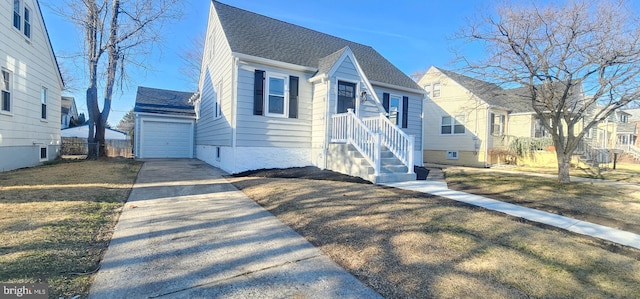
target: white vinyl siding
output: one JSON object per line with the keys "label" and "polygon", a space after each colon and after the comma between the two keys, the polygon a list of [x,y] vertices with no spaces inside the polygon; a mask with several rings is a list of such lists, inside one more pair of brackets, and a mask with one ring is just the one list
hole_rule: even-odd
{"label": "white vinyl siding", "polygon": [[[202,70],[199,86],[201,93],[200,99],[196,106],[198,118],[196,128],[196,145],[227,146],[232,146],[232,123],[235,117],[232,112],[233,106],[233,71],[233,58],[223,31],[218,29],[220,25],[215,14],[215,10],[211,10],[209,16],[208,33],[205,44]],[[221,113],[216,117],[216,112]]]}
{"label": "white vinyl siding", "polygon": [[316,166],[323,167],[323,146],[326,140],[327,129],[325,125],[327,101],[326,100],[328,86],[329,82],[323,82],[319,81],[314,83],[313,89],[312,112],[312,161]]}
{"label": "white vinyl siding", "polygon": [[[263,65],[247,65],[240,68],[238,73],[237,118],[237,129],[236,138],[237,146],[246,147],[274,147],[311,148],[311,85],[306,79],[310,75],[299,72],[277,69]],[[254,75],[256,69],[285,74],[299,77],[298,118],[272,117],[253,115],[254,95]]]}
{"label": "white vinyl siding", "polygon": [[0,112],[6,112],[10,113],[12,110],[12,77],[10,72],[2,68],[1,72],[0,85],[1,93]]}
{"label": "white vinyl siding", "polygon": [[[391,95],[396,95],[400,97],[400,102],[402,102],[402,97],[407,95],[409,104],[408,111],[408,121],[407,128],[401,128],[402,121],[399,123],[398,127],[407,134],[415,137],[414,150],[419,152],[422,148],[422,142],[423,138],[422,129],[423,94],[416,94],[398,90],[386,88],[374,85],[373,87],[375,90],[377,96],[382,102],[384,93],[388,93]],[[400,109],[400,114],[403,112]],[[378,113],[374,115],[380,115]]]}
{"label": "white vinyl siding", "polygon": [[[0,171],[37,165],[40,163],[40,148],[45,146],[48,150],[47,159],[55,159],[60,145],[61,121],[42,121],[42,87],[47,89],[46,113],[49,120],[54,116],[61,117],[61,91],[63,86],[52,49],[44,28],[44,24],[35,0],[23,0],[18,2],[18,10],[14,11],[14,1],[3,1],[0,10],[0,19],[5,20],[0,28],[0,32],[3,42],[0,46],[0,68],[10,74],[9,86],[10,92],[10,111],[4,111],[0,108],[0,157],[12,157],[12,159],[0,159]],[[26,37],[24,33],[24,18],[25,7],[29,8],[30,39],[25,43]],[[12,24],[15,12],[20,17],[18,29]]]}

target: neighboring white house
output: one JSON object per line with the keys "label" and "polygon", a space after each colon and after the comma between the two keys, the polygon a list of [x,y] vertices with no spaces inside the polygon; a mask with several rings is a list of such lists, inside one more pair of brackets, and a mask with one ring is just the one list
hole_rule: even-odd
{"label": "neighboring white house", "polygon": [[236,8],[213,0],[210,11],[199,85],[200,95],[194,102],[197,115],[196,144],[197,158],[231,173],[263,168],[282,168],[312,165],[364,178],[376,182],[416,179],[412,165],[422,165],[422,105],[425,92],[412,80],[371,47]]}
{"label": "neighboring white house", "polygon": [[138,87],[134,109],[134,157],[139,158],[194,158],[194,144],[195,112],[190,100],[195,93],[142,87]]}
{"label": "neighboring white house", "polygon": [[62,96],[61,101],[61,128],[64,129],[69,128],[71,124],[77,121],[79,117],[74,97],[66,96]]}
{"label": "neighboring white house", "polygon": [[63,82],[41,13],[38,1],[33,0],[0,1],[0,36],[2,36],[0,46],[0,171],[4,171],[37,165],[57,157],[60,149],[61,111],[61,93]]}
{"label": "neighboring white house", "polygon": [[[89,125],[82,125],[84,126],[79,126],[71,128],[62,129],[61,134],[61,138],[79,138],[88,139]],[[105,140],[127,140],[129,139],[126,133],[116,130],[105,128]]]}

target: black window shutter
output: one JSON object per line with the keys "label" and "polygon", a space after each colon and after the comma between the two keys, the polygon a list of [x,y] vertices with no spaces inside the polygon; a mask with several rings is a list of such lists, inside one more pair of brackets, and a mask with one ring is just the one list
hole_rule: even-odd
{"label": "black window shutter", "polygon": [[389,93],[383,93],[383,106],[387,115],[389,112],[389,101],[390,97]]}
{"label": "black window shutter", "polygon": [[403,96],[402,111],[402,128],[408,128],[408,113],[409,99],[407,96]]}
{"label": "black window shutter", "polygon": [[298,105],[299,85],[299,78],[295,76],[290,76],[289,79],[289,118],[298,118]]}
{"label": "black window shutter", "polygon": [[254,80],[254,100],[253,115],[263,115],[264,105],[264,71],[260,70],[256,70]]}

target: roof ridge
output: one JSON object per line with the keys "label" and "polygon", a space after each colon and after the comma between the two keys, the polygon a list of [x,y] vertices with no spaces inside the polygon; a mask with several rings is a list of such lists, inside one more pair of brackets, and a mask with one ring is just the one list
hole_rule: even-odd
{"label": "roof ridge", "polygon": [[315,32],[321,34],[333,37],[347,42],[374,49],[372,46],[360,43],[337,36],[330,34],[326,33],[313,29],[300,25],[281,20],[262,14],[251,11],[241,8],[230,5],[216,0],[212,0],[212,2],[220,4],[225,6],[229,8],[240,10],[247,13],[263,17],[282,23],[287,24],[291,26],[295,26],[303,29]]}

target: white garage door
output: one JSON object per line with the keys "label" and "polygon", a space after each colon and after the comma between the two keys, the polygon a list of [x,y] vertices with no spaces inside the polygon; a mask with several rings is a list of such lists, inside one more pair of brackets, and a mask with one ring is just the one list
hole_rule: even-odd
{"label": "white garage door", "polygon": [[141,158],[192,158],[193,154],[193,146],[192,142],[193,138],[192,126],[191,123],[177,122],[172,122],[150,121],[143,121],[142,129],[141,144]]}

